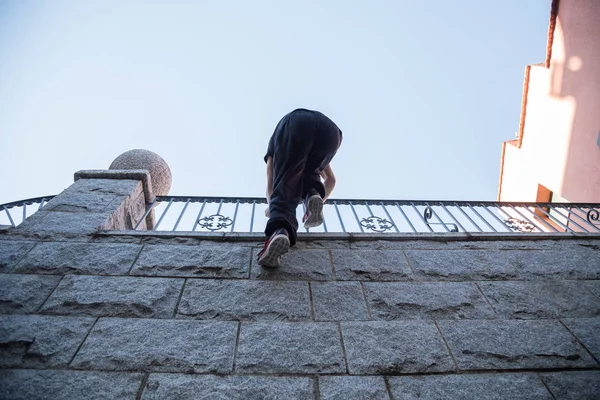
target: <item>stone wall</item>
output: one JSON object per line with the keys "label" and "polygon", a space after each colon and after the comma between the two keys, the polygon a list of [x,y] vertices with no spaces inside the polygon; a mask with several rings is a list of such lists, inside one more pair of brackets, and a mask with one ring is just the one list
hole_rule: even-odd
{"label": "stone wall", "polygon": [[[254,262],[262,244],[260,235],[221,234],[207,235],[153,234],[149,232],[100,232],[97,228],[110,227],[116,212],[142,194],[141,181],[123,180],[118,184],[93,179],[75,184],[80,190],[69,189],[21,227],[0,232],[0,398],[111,399],[219,398],[228,399],[381,399],[598,398],[600,391],[600,236],[538,236],[435,236],[301,235],[299,245],[284,257],[280,269],[263,269]],[[128,185],[129,193],[105,193],[106,185]],[[80,191],[89,185],[93,193]]]}
{"label": "stone wall", "polygon": [[181,237],[97,236],[85,242],[52,240],[39,241],[3,234],[0,241],[0,339],[2,344],[0,398],[85,398],[90,392],[106,394],[108,398],[189,398],[205,396],[227,398],[439,398],[442,392],[453,398],[553,398],[568,398],[571,394],[596,396],[599,392],[600,324],[600,240],[565,240],[458,242],[422,241],[303,241],[285,257],[281,269],[269,271],[254,263],[260,243],[244,241],[218,241]]}

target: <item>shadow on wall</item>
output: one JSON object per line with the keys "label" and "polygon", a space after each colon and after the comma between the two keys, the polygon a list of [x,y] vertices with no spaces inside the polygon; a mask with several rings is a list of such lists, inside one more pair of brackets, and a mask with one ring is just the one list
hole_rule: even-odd
{"label": "shadow on wall", "polygon": [[[565,165],[563,184],[561,191],[563,197],[573,202],[600,202],[600,23],[600,0],[559,1],[554,0],[553,6],[559,8],[554,37],[553,56],[550,62],[551,74],[550,95],[559,98],[569,97],[575,102],[575,107]],[[564,55],[559,51],[561,46],[564,50]]]}

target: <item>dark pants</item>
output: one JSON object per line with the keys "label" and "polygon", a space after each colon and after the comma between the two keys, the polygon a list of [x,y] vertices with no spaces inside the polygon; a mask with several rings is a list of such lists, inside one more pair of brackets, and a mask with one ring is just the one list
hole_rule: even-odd
{"label": "dark pants", "polygon": [[288,114],[280,121],[276,128],[270,143],[273,160],[273,190],[269,207],[270,217],[265,230],[267,237],[280,228],[285,228],[289,235],[291,245],[296,244],[298,224],[296,216],[296,209],[300,201],[313,189],[324,198],[325,190],[320,178],[320,174],[333,158],[341,142],[341,132],[334,122],[319,112],[300,109]]}

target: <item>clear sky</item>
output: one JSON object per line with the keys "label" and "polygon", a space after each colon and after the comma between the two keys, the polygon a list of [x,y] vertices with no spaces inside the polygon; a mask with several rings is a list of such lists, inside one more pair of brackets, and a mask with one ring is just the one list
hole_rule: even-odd
{"label": "clear sky", "polygon": [[57,0],[0,0],[0,203],[60,192],[71,184],[75,170],[106,169],[117,155],[133,148],[152,149],[166,160],[173,174],[172,195],[264,196],[265,184],[264,152],[275,125],[285,113],[300,107],[320,110],[334,120],[344,132],[344,142],[332,164],[339,181],[333,197],[356,198],[491,200],[496,199],[502,141],[512,139],[518,127],[524,66],[544,61],[550,0],[376,0],[364,1],[330,0],[315,1],[251,0],[209,1]]}

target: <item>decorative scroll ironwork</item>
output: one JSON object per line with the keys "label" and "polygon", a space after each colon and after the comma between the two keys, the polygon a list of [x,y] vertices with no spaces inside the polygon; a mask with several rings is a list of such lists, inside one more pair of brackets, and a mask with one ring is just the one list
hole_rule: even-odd
{"label": "decorative scroll ironwork", "polygon": [[212,214],[214,215],[207,216],[200,219],[197,222],[200,227],[207,229],[211,231],[217,231],[221,229],[226,228],[232,225],[233,221],[231,218],[218,214]]}
{"label": "decorative scroll ironwork", "polygon": [[391,221],[375,216],[371,216],[367,218],[363,218],[360,223],[363,227],[372,231],[380,233],[385,232],[392,229],[393,225]]}
{"label": "decorative scroll ironwork", "polygon": [[510,217],[503,221],[511,230],[521,232],[532,232],[536,229],[535,226],[528,222],[524,220],[513,217]]}
{"label": "decorative scroll ironwork", "polygon": [[587,214],[587,216],[586,218],[589,223],[595,226],[598,225],[600,226],[600,223],[596,223],[596,221],[598,221],[600,217],[600,212],[596,209],[590,209]]}
{"label": "decorative scroll ironwork", "polygon": [[446,223],[440,220],[441,221],[437,223],[428,221],[433,217],[433,211],[431,207],[427,206],[425,208],[423,216],[427,225],[442,225],[448,227],[450,227],[449,231],[452,232],[459,232],[459,229],[456,223]]}

